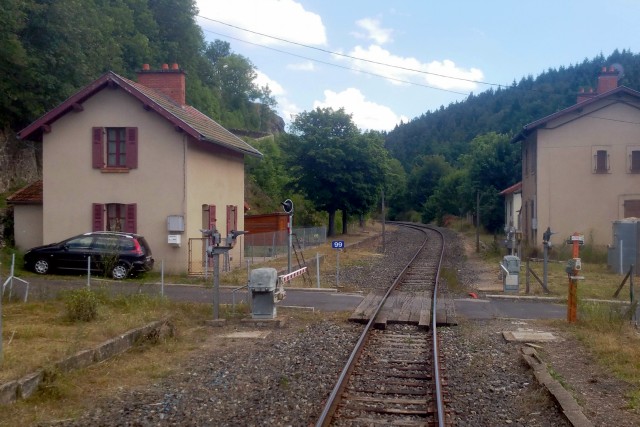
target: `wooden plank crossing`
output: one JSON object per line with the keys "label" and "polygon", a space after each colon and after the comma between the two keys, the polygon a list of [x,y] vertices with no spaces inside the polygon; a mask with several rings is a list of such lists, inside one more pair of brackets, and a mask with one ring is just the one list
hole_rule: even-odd
{"label": "wooden plank crossing", "polygon": [[[387,323],[392,323],[413,324],[428,328],[431,318],[431,298],[425,293],[394,292],[387,300],[375,319],[374,326],[379,329],[384,329]],[[375,310],[384,296],[371,293],[366,296],[352,314],[348,320],[360,323],[368,323]]]}

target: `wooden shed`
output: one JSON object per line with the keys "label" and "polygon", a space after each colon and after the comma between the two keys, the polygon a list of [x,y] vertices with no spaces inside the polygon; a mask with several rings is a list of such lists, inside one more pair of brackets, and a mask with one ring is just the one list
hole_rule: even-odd
{"label": "wooden shed", "polygon": [[248,231],[250,235],[264,233],[282,231],[287,231],[288,218],[289,214],[282,212],[253,215],[245,215],[245,221],[244,223],[245,231]]}

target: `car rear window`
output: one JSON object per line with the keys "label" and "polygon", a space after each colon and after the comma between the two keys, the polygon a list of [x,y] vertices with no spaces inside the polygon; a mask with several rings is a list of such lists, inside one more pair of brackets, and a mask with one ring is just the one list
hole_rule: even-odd
{"label": "car rear window", "polygon": [[147,242],[145,238],[139,236],[138,238],[138,242],[139,242],[142,248],[144,248],[145,254],[149,256],[153,255],[152,254],[150,247]]}

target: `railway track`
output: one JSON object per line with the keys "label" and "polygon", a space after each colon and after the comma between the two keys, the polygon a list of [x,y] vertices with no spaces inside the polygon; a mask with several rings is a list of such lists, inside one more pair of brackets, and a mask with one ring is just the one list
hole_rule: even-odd
{"label": "railway track", "polygon": [[[444,236],[436,229],[405,224],[400,224],[424,234],[424,242],[413,258],[387,291],[369,318],[368,322],[328,399],[315,426],[442,426],[447,425],[441,381],[436,323],[437,283],[444,250]],[[415,307],[415,300],[422,304],[430,300],[430,307],[420,307],[422,314],[419,321],[410,321],[418,317],[402,314],[411,310],[398,307],[398,301],[404,301],[402,307]],[[424,319],[425,309],[431,314],[429,322]]]}

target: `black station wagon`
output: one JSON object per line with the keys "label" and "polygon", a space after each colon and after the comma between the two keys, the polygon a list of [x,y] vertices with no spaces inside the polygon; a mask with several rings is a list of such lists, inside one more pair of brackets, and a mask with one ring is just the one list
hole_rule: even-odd
{"label": "black station wagon", "polygon": [[136,234],[116,232],[90,232],[67,239],[57,243],[33,248],[26,252],[24,258],[24,267],[39,274],[45,274],[57,271],[79,272],[86,271],[90,256],[92,272],[104,273],[118,280],[151,270],[154,264],[151,250],[144,237]]}

